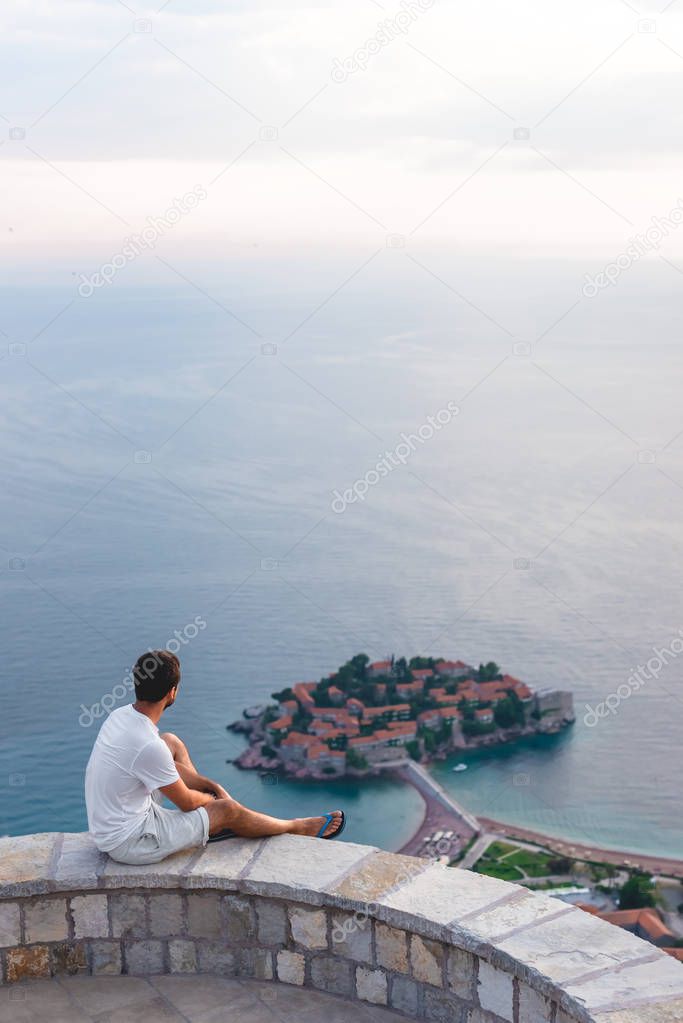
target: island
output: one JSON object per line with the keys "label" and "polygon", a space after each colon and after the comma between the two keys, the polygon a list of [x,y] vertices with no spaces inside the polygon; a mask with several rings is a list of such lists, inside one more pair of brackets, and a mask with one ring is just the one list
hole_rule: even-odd
{"label": "island", "polygon": [[359,653],[321,681],[298,682],[272,695],[275,704],[249,708],[229,729],[247,734],[249,746],[233,761],[238,767],[269,772],[279,771],[296,778],[327,779],[331,777],[375,775],[410,761],[424,763],[479,746],[514,741],[526,736],[559,732],[574,721],[572,692],[548,688],[535,691],[518,679],[502,672],[494,661],[476,667],[457,660],[419,656],[410,658],[395,657],[371,663],[367,654]]}

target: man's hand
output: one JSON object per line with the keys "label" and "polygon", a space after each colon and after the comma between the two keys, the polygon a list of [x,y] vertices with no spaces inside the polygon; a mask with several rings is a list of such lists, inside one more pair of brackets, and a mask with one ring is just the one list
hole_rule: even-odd
{"label": "man's hand", "polygon": [[217,799],[221,799],[230,798],[228,793],[222,786],[217,783],[213,782],[210,787],[207,791]]}
{"label": "man's hand", "polygon": [[214,797],[207,792],[201,792],[197,790],[189,788],[181,778],[177,781],[167,786],[162,787],[160,791],[183,812],[188,812],[211,803]]}

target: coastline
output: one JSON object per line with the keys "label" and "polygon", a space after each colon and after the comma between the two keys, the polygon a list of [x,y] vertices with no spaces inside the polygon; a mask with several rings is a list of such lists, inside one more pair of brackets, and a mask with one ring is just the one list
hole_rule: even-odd
{"label": "coastline", "polygon": [[[659,857],[632,851],[617,850],[560,838],[540,831],[486,817],[478,817],[479,834],[497,837],[508,837],[530,842],[572,859],[614,864],[627,869],[640,869],[651,874],[668,876],[683,879],[683,860],[666,857]],[[424,804],[423,818],[410,839],[395,851],[406,855],[419,855],[421,849],[424,855],[425,840],[438,831],[453,831],[462,837],[464,846],[478,834],[472,827],[468,818],[474,817],[447,796],[450,806],[440,797],[439,790],[444,791],[436,780],[432,778],[432,784],[421,784],[412,772],[402,768],[391,772],[396,781],[411,785],[420,795]],[[443,855],[453,855],[449,841],[443,839],[436,843],[435,853]]]}

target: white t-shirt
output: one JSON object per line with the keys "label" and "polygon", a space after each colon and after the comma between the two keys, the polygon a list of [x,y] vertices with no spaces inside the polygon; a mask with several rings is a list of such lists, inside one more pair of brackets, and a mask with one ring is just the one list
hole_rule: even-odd
{"label": "white t-shirt", "polygon": [[101,726],[86,769],[85,792],[89,831],[99,849],[106,852],[113,849],[131,836],[140,823],[147,818],[152,802],[151,792],[178,781],[179,775],[168,747],[159,735],[159,728],[130,704],[113,711]]}

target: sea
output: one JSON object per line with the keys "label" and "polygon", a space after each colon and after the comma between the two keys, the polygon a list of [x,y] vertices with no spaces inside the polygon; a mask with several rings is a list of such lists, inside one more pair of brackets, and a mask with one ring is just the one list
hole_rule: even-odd
{"label": "sea", "polygon": [[597,268],[575,260],[390,248],[380,251],[299,252],[288,259],[249,254],[208,260],[173,257],[182,277],[159,264],[128,268],[88,297],[78,294],[78,267],[16,275],[0,292],[0,467],[0,611],[2,622],[0,745],[0,834],[86,829],[82,775],[99,725],[109,710],[128,701],[127,673],[141,651],[170,644],[183,662],[179,696],[162,725],[184,738],[198,767],[247,805],[288,818],[345,808],[348,840],[396,850],[411,836],[424,811],[416,791],[388,779],[298,783],[238,770],[231,762],[245,742],[225,726],[287,684],[322,678],[359,651],[374,659],[421,654],[497,664],[533,687],[562,687],[573,691],[577,723],[561,734],[456,756],[429,769],[472,812],[583,842],[683,859],[680,779],[683,775],[682,593],[683,427],[680,277],[660,261],[635,265],[617,285],[589,298],[582,293],[583,274]]}

